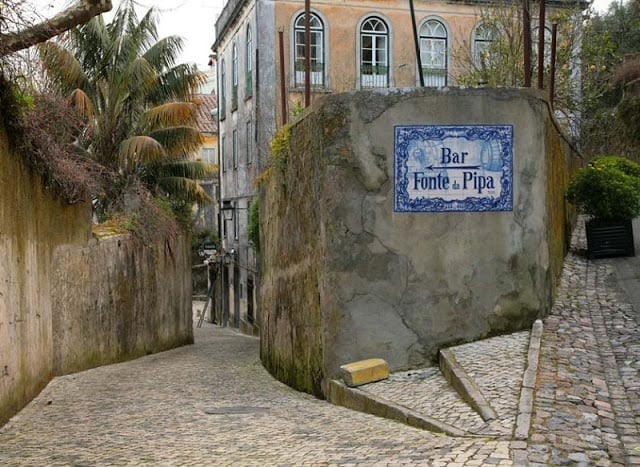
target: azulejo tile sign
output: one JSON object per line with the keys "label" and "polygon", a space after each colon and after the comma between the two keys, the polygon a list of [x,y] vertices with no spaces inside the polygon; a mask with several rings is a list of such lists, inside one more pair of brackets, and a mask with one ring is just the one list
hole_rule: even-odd
{"label": "azulejo tile sign", "polygon": [[471,212],[494,211],[511,211],[513,207],[513,125],[463,125],[457,126],[427,125],[395,126],[395,189],[394,212],[437,212],[458,211]]}

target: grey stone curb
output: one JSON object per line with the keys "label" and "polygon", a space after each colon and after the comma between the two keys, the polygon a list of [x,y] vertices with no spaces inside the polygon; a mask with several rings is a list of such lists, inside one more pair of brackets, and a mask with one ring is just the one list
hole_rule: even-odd
{"label": "grey stone curb", "polygon": [[400,405],[356,388],[352,388],[348,387],[340,381],[336,380],[331,380],[328,385],[326,396],[328,401],[334,404],[358,411],[401,422],[410,426],[456,437],[474,437],[471,434],[433,418],[418,413],[412,410]]}
{"label": "grey stone curb", "polygon": [[523,381],[519,401],[515,432],[514,436],[516,440],[527,440],[530,428],[534,394],[538,367],[543,327],[543,322],[539,319],[533,323],[530,339],[527,361],[527,366],[523,376]]}
{"label": "grey stone curb", "polygon": [[497,413],[486,399],[474,381],[457,361],[453,353],[450,349],[441,349],[439,353],[439,363],[441,371],[445,378],[454,388],[466,403],[467,403],[481,416],[484,421],[490,421],[498,418]]}

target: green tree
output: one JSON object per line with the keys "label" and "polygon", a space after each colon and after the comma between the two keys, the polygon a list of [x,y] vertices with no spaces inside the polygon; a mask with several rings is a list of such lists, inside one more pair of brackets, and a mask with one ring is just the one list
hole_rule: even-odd
{"label": "green tree", "polygon": [[195,126],[197,111],[196,104],[190,101],[204,77],[193,65],[175,63],[182,46],[182,39],[175,36],[158,39],[155,10],[151,8],[140,19],[136,14],[134,0],[125,0],[117,10],[111,22],[107,24],[101,15],[74,29],[60,41],[49,41],[38,46],[43,65],[53,90],[67,98],[71,105],[85,118],[86,126],[77,135],[76,150],[119,173],[119,181],[101,202],[103,211],[111,209],[124,192],[141,183],[156,196],[167,198],[179,206],[189,203],[206,201],[209,197],[196,181],[210,175],[215,167],[189,158],[202,144],[201,134]]}
{"label": "green tree", "polygon": [[640,76],[640,6],[636,0],[623,3],[613,2],[606,13],[600,14],[593,12],[585,27],[585,36],[582,49],[583,99],[581,144],[585,153],[592,157],[601,154],[622,154],[639,162],[640,156],[637,150],[640,140],[640,135],[637,130],[640,123],[640,90],[637,83]]}
{"label": "green tree", "polygon": [[[476,33],[484,39],[481,43],[462,42],[457,45],[455,53],[457,60],[465,71],[457,78],[461,85],[473,86],[477,85],[519,87],[524,85],[524,45],[522,29],[522,5],[520,1],[494,1],[479,9],[477,14],[479,26]],[[558,28],[557,43],[554,106],[556,112],[562,114],[568,127],[573,127],[579,111],[579,77],[575,72],[579,67],[579,46],[582,36],[580,29],[576,26],[580,17],[580,2],[564,2],[562,8],[547,8],[546,20],[544,70],[545,86],[548,86],[548,76],[550,64],[550,25],[556,23]],[[532,26],[531,74],[533,86],[536,82],[538,47],[538,12],[533,3],[530,13]]]}

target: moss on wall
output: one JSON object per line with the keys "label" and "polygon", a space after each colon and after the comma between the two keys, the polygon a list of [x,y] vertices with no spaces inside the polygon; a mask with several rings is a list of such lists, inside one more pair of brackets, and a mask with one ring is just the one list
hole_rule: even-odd
{"label": "moss on wall", "polygon": [[564,259],[569,247],[572,228],[576,220],[576,210],[564,199],[570,176],[576,169],[581,160],[581,156],[568,142],[558,130],[557,126],[549,119],[546,126],[545,134],[547,150],[546,157],[547,183],[547,203],[551,272],[549,279],[552,298],[555,294],[562,270]]}
{"label": "moss on wall", "polygon": [[[52,276],[54,308],[64,308],[66,312],[54,315],[53,326],[54,350],[54,374],[64,374],[110,363],[126,360],[193,342],[193,336],[190,310],[191,298],[191,277],[184,271],[190,271],[190,251],[186,237],[159,242],[151,247],[145,247],[128,236],[122,235],[92,242],[84,246],[66,246],[57,249],[53,260],[61,266]],[[82,294],[67,286],[69,282],[87,285]]]}
{"label": "moss on wall", "polygon": [[0,127],[0,277],[0,426],[38,394],[53,376],[146,354],[193,342],[189,249],[187,238],[163,241],[149,249],[126,238],[91,241],[91,203],[68,204],[44,187],[40,178],[29,170],[19,155],[10,151],[4,129]]}
{"label": "moss on wall", "polygon": [[61,244],[78,244],[86,241],[90,234],[90,204],[68,205],[52,193],[44,189],[39,177],[31,172],[16,153],[10,150],[4,129],[0,128],[0,255],[3,259],[0,269],[0,423],[6,420],[38,393],[52,375],[52,348],[51,325],[52,317],[50,275],[56,266],[51,261],[52,251]]}
{"label": "moss on wall", "polygon": [[[276,162],[261,182],[261,237],[262,249],[261,314],[261,359],[275,377],[294,387],[320,396],[326,379],[336,376],[339,365],[364,358],[381,357],[396,369],[428,365],[441,346],[523,329],[549,311],[568,244],[571,217],[564,199],[565,186],[575,155],[553,124],[546,104],[536,93],[513,90],[392,90],[388,92],[362,92],[328,96],[319,101],[286,131],[289,136],[277,139]],[[514,204],[511,212],[394,213],[394,126],[398,124],[514,124]]]}

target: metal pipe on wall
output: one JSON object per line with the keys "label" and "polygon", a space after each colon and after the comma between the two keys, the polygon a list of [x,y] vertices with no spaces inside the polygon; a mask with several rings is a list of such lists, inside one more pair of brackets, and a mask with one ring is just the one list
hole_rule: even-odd
{"label": "metal pipe on wall", "polygon": [[552,24],[551,43],[550,71],[549,78],[549,104],[552,110],[554,107],[555,82],[556,62],[557,33],[557,24]]}
{"label": "metal pipe on wall", "polygon": [[284,51],[284,42],[283,31],[281,28],[278,32],[279,44],[279,53],[280,85],[281,110],[282,114],[282,126],[286,125],[287,121],[287,101],[286,94],[285,71],[285,67],[284,60],[285,62]]}
{"label": "metal pipe on wall", "polygon": [[523,62],[524,82],[524,87],[531,87],[531,20],[530,15],[529,0],[523,0],[522,22],[523,32],[524,58]]}
{"label": "metal pipe on wall", "polygon": [[545,0],[540,0],[539,13],[538,36],[538,60],[537,81],[537,85],[538,89],[543,89],[544,85],[544,48],[546,28],[545,27],[546,20],[545,9]]}
{"label": "metal pipe on wall", "polygon": [[305,77],[304,75],[305,83],[305,90],[304,97],[305,107],[310,106],[310,92],[311,82],[310,65],[311,59],[310,55],[311,51],[311,43],[310,22],[311,18],[310,7],[310,0],[305,0],[305,56],[304,67]]}
{"label": "metal pipe on wall", "polygon": [[415,47],[419,78],[421,87],[424,87],[424,81],[422,63],[421,59],[419,39],[418,34],[416,22],[414,4],[413,0],[409,0],[411,16]]}

